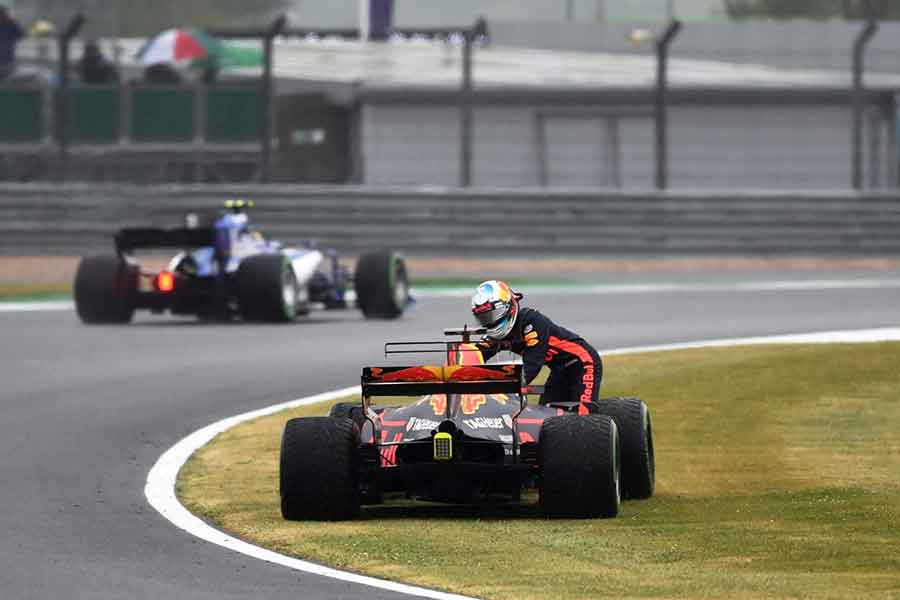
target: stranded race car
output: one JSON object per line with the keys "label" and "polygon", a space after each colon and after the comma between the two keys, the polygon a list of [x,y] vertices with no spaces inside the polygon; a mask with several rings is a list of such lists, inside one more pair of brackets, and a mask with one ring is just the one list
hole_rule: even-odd
{"label": "stranded race car", "polygon": [[[128,228],[120,230],[115,237],[115,254],[87,257],[81,260],[75,276],[74,297],[78,315],[84,323],[128,323],[137,309],[210,318],[228,318],[238,315],[248,320],[287,322],[318,304],[330,309],[349,307],[347,291],[352,279],[358,308],[369,318],[396,318],[402,314],[410,300],[405,260],[395,252],[381,251],[361,255],[352,276],[339,262],[334,251],[323,252],[311,247],[285,247],[279,242],[267,240],[251,228],[244,209],[252,204],[242,201],[228,201],[226,212],[204,225],[197,214],[187,214],[184,227],[171,229],[147,228]],[[135,251],[158,248],[181,248],[164,269],[157,273],[143,270],[134,255]]]}
{"label": "stranded race car", "polygon": [[[638,398],[601,399],[590,415],[577,415],[578,401],[531,405],[527,395],[541,392],[540,386],[524,386],[522,364],[484,364],[479,350],[469,339],[485,330],[446,330],[446,334],[459,339],[447,342],[402,342],[385,344],[386,355],[429,350],[447,355],[442,366],[365,367],[362,374],[362,403],[337,403],[328,417],[295,418],[287,421],[282,436],[280,462],[281,511],[284,519],[341,520],[356,517],[362,504],[380,504],[390,491],[425,500],[452,503],[505,500],[518,501],[524,488],[538,488],[540,510],[549,517],[616,517],[622,498],[649,498],[654,492],[655,468],[651,420],[647,405]],[[409,406],[377,407],[372,400],[380,396],[423,396]]]}

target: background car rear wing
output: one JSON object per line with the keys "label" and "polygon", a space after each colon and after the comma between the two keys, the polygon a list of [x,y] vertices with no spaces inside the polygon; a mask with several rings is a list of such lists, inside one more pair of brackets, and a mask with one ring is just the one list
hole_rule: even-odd
{"label": "background car rear wing", "polygon": [[210,227],[190,228],[183,227],[170,229],[156,228],[123,228],[115,236],[115,243],[116,251],[120,254],[126,254],[138,249],[163,248],[195,248],[215,245],[215,230]]}
{"label": "background car rear wing", "polygon": [[383,396],[414,396],[434,394],[521,394],[524,387],[522,364],[503,364],[501,365],[471,365],[384,367],[364,367],[362,374],[362,397]]}

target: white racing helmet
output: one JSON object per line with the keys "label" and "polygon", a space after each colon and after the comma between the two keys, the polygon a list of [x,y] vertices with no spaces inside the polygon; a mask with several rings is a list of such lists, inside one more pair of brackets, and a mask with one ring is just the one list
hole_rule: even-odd
{"label": "white racing helmet", "polygon": [[480,284],[473,295],[471,300],[473,316],[481,327],[487,328],[486,338],[493,340],[502,340],[509,334],[515,324],[518,313],[518,300],[522,298],[521,294],[512,291],[510,287],[504,281],[490,280]]}

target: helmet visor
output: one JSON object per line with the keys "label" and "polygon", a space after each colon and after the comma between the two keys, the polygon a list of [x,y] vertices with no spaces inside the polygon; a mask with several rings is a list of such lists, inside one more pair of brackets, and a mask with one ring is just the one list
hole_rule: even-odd
{"label": "helmet visor", "polygon": [[494,303],[487,303],[473,308],[473,314],[478,323],[482,326],[490,328],[498,322],[509,313],[510,307],[507,303],[496,302]]}

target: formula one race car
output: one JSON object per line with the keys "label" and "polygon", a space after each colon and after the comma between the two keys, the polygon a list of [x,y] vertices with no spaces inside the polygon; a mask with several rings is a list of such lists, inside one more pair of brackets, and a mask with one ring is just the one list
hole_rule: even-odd
{"label": "formula one race car", "polygon": [[[429,501],[456,503],[520,499],[523,489],[537,487],[541,512],[548,516],[581,518],[616,517],[622,498],[648,498],[654,493],[655,467],[651,421],[647,405],[638,398],[603,399],[595,407],[596,414],[578,415],[576,402],[530,405],[528,395],[542,392],[541,388],[524,386],[522,364],[485,364],[471,337],[485,330],[447,330],[446,334],[458,339],[447,342],[402,342],[385,344],[386,355],[429,350],[447,355],[444,366],[365,367],[362,374],[362,403],[336,403],[329,417],[293,418],[286,423],[282,437],[280,461],[281,512],[285,519],[341,520],[356,517],[362,504],[380,504],[390,491]],[[420,396],[419,400],[406,406],[380,407],[371,403],[375,396]]]}
{"label": "formula one race car", "polygon": [[[198,214],[187,214],[184,227],[170,229],[148,228],[128,228],[120,230],[115,237],[115,254],[82,258],[75,276],[74,297],[78,315],[84,323],[128,323],[137,309],[148,309],[158,313],[167,310],[174,314],[223,319],[238,315],[247,320],[287,322],[317,306],[333,309],[349,307],[348,288],[352,281],[357,305],[366,317],[391,319],[401,316],[410,300],[405,260],[396,252],[380,251],[361,255],[352,276],[339,262],[335,251],[322,252],[312,247],[285,247],[279,242],[267,240],[251,228],[244,209],[253,204],[242,201],[228,201],[225,213],[203,224]],[[161,272],[149,272],[141,269],[133,252],[158,248],[181,248]]]}

